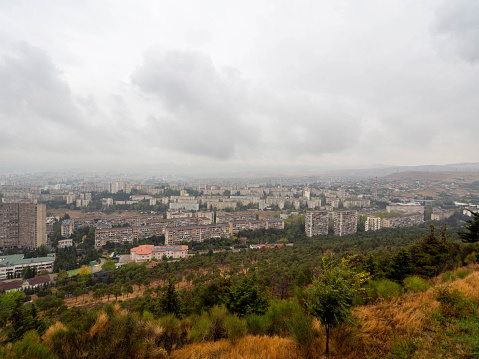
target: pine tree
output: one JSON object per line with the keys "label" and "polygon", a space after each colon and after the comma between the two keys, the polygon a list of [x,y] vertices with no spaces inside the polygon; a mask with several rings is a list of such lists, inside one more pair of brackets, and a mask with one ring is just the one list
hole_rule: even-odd
{"label": "pine tree", "polygon": [[466,231],[458,231],[458,233],[464,243],[475,243],[479,241],[479,212],[476,212],[470,211],[473,217],[473,219],[469,220],[466,221],[467,224],[465,226]]}

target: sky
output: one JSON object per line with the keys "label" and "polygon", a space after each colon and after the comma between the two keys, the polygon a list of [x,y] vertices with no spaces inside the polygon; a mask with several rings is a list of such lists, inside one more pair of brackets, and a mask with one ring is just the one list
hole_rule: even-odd
{"label": "sky", "polygon": [[177,171],[290,171],[372,167],[378,165],[411,165],[479,162],[479,2],[475,0],[405,0],[325,1],[321,0],[163,1],[88,0],[82,1],[49,0],[45,1],[0,0],[0,171],[82,169]]}

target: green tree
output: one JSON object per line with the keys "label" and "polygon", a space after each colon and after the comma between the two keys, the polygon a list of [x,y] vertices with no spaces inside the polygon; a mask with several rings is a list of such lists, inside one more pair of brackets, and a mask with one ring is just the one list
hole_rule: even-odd
{"label": "green tree", "polygon": [[473,217],[471,220],[467,220],[465,227],[464,225],[465,231],[458,231],[458,233],[464,243],[475,243],[479,241],[479,212],[476,212],[470,211]]}
{"label": "green tree", "polygon": [[268,302],[266,298],[262,296],[256,284],[256,277],[254,274],[253,276],[244,278],[243,282],[237,286],[230,287],[226,295],[225,302],[227,309],[232,313],[242,316],[253,314],[261,315],[267,312]]}
{"label": "green tree", "polygon": [[329,346],[330,330],[342,323],[346,322],[350,322],[352,316],[351,311],[354,297],[360,294],[361,290],[361,284],[365,282],[368,278],[368,274],[363,272],[357,273],[351,266],[348,260],[343,259],[339,265],[330,259],[323,257],[322,265],[322,269],[318,278],[313,278],[313,285],[308,288],[306,292],[306,301],[309,312],[319,320],[326,330],[326,354],[329,354]]}
{"label": "green tree", "polygon": [[179,296],[175,289],[175,284],[174,279],[170,276],[167,289],[163,295],[161,296],[160,301],[162,308],[165,313],[172,313],[179,316],[181,311],[181,305]]}
{"label": "green tree", "polygon": [[110,259],[106,261],[102,266],[102,270],[115,270],[115,264],[113,260]]}
{"label": "green tree", "polygon": [[391,267],[387,277],[401,284],[403,280],[414,272],[413,262],[411,254],[406,249],[402,249],[392,257],[391,262]]}

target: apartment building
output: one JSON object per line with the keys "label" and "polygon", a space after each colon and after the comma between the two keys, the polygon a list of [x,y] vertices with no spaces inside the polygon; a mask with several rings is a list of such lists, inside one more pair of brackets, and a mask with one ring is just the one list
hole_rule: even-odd
{"label": "apartment building", "polygon": [[454,214],[454,212],[448,211],[438,211],[433,209],[433,213],[431,215],[431,220],[441,220],[446,219],[450,217]]}
{"label": "apartment building", "polygon": [[321,207],[322,204],[321,199],[317,199],[313,200],[306,200],[308,209],[313,209]]}
{"label": "apartment building", "polygon": [[411,214],[424,214],[424,211],[425,207],[420,205],[409,204],[407,205],[390,205],[386,206],[386,207],[387,212],[403,212],[408,215]]}
{"label": "apartment building", "polygon": [[251,221],[256,220],[256,213],[252,212],[236,212],[232,213],[224,212],[219,212],[221,213],[217,213],[216,219],[216,223],[225,223],[237,221]]}
{"label": "apartment building", "polygon": [[0,203],[0,248],[35,248],[46,244],[47,237],[46,230],[46,206],[41,204],[21,203]]}
{"label": "apartment building", "polygon": [[358,199],[356,200],[345,200],[344,203],[344,207],[347,208],[357,207],[361,208],[366,207],[370,207],[370,200],[362,200]]}
{"label": "apartment building", "polygon": [[226,200],[221,202],[219,201],[207,201],[207,209],[212,209],[223,210],[229,208],[236,209],[237,205],[237,202],[233,201]]}
{"label": "apartment building", "polygon": [[397,217],[383,218],[381,221],[381,227],[388,228],[400,227],[416,225],[424,222],[424,215],[422,214],[413,214],[411,215]]}
{"label": "apartment building", "polygon": [[322,210],[320,211],[310,211],[306,212],[305,221],[305,231],[307,236],[310,237],[318,235],[328,235],[328,228],[329,212],[326,210]]}
{"label": "apartment building", "polygon": [[184,212],[180,210],[168,210],[166,214],[166,218],[168,219],[187,218],[193,217],[193,213],[191,212]]}
{"label": "apartment building", "polygon": [[154,258],[158,260],[162,260],[163,256],[174,259],[183,258],[187,256],[188,249],[188,245],[168,246],[141,245],[130,250],[130,259],[135,263],[141,263],[145,261],[149,261]]}
{"label": "apartment building", "polygon": [[381,218],[373,216],[368,216],[365,223],[365,231],[376,230],[380,229],[381,227]]}
{"label": "apartment building", "polygon": [[118,181],[120,182],[116,182],[108,183],[107,190],[111,193],[117,193],[120,191],[122,191],[126,193],[131,193],[131,184]]}
{"label": "apartment building", "polygon": [[169,209],[172,210],[187,210],[198,211],[199,209],[199,203],[193,202],[172,202],[170,203],[169,204]]}
{"label": "apartment building", "polygon": [[357,232],[357,211],[349,211],[346,210],[342,211],[338,211],[334,212],[334,234],[338,236],[342,236],[355,233]]}
{"label": "apartment building", "polygon": [[210,220],[206,218],[189,217],[185,218],[154,220],[144,220],[144,224],[140,226],[109,228],[97,228],[95,231],[95,246],[99,248],[109,242],[118,243],[131,242],[153,236],[166,235],[166,230],[169,228],[181,228],[191,226],[201,226],[211,224]]}
{"label": "apartment building", "polygon": [[282,219],[272,218],[260,220],[248,220],[232,221],[228,222],[230,235],[234,235],[241,231],[246,230],[268,229],[273,228],[280,229],[284,229],[284,222]]}
{"label": "apartment building", "polygon": [[206,239],[213,238],[229,238],[230,234],[230,225],[227,223],[220,224],[213,224],[197,226],[186,227],[166,228],[165,233],[165,243],[168,245],[174,245],[183,241],[194,241],[201,242]]}

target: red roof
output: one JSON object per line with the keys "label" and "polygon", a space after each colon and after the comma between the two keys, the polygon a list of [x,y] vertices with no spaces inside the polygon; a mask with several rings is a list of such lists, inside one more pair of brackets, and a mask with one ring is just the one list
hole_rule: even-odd
{"label": "red roof", "polygon": [[47,273],[47,275],[38,276],[33,278],[28,279],[29,286],[30,285],[35,285],[47,283],[51,281],[50,277]]}
{"label": "red roof", "polygon": [[14,289],[18,289],[22,287],[22,281],[13,281],[11,282],[0,282],[0,291],[4,290],[6,291]]}
{"label": "red roof", "polygon": [[132,248],[131,251],[132,252],[136,253],[136,255],[140,255],[151,254],[153,251],[154,246],[152,245],[140,245],[140,246]]}

